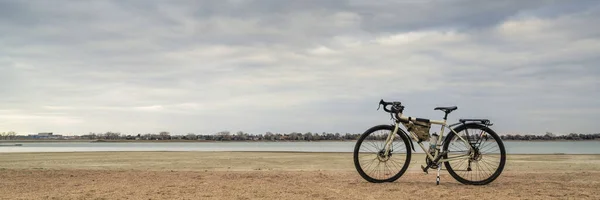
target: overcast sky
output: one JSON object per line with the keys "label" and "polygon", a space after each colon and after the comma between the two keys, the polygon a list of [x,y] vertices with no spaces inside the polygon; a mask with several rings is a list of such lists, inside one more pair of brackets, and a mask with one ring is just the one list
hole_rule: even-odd
{"label": "overcast sky", "polygon": [[201,133],[210,134],[224,130],[254,133],[275,132],[319,132],[362,133],[371,126],[391,123],[387,114],[376,110],[379,99],[402,101],[406,107],[405,115],[441,120],[443,113],[432,109],[437,106],[459,106],[448,118],[453,122],[461,118],[490,118],[494,123],[493,128],[500,133],[598,133],[600,116],[600,1],[519,1],[408,0],[348,1],[308,0],[288,1],[277,0],[153,1],[86,1],[0,0],[0,131],[15,131],[21,134],[52,132],[63,135],[113,131],[129,134],[169,131],[173,134]]}

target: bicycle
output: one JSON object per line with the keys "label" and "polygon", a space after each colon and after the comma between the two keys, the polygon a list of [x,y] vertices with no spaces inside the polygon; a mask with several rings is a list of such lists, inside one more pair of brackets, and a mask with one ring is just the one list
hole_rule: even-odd
{"label": "bicycle", "polygon": [[[463,184],[472,185],[485,185],[491,183],[502,173],[506,160],[506,154],[504,145],[499,136],[489,127],[493,125],[488,119],[461,119],[455,124],[447,125],[447,117],[452,111],[457,110],[457,106],[447,107],[437,107],[433,110],[442,110],[445,114],[443,120],[433,120],[403,116],[404,106],[399,102],[386,102],[381,98],[377,111],[383,104],[383,109],[390,114],[395,123],[391,125],[378,125],[369,129],[362,134],[356,143],[353,154],[355,167],[360,175],[366,180],[373,183],[394,182],[406,172],[411,159],[411,149],[415,152],[414,141],[416,141],[426,154],[425,159],[426,166],[420,165],[423,172],[428,175],[428,169],[437,169],[436,185],[440,184],[440,172],[443,162],[445,168],[453,178]],[[432,124],[441,125],[440,135],[428,133]],[[444,138],[444,128],[449,128],[448,136]],[[423,145],[423,141],[429,141],[428,149]],[[400,128],[400,123],[406,128],[408,133]],[[384,131],[383,135],[373,135],[380,131]],[[383,140],[381,144],[374,143],[377,140]],[[469,129],[477,131],[469,134]],[[374,165],[377,169],[368,169]],[[374,161],[378,161],[375,166]],[[379,169],[381,165],[384,169]]]}

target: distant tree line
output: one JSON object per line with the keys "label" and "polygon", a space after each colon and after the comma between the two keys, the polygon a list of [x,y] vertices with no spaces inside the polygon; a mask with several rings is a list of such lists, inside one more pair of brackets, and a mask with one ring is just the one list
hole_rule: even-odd
{"label": "distant tree line", "polygon": [[221,141],[309,141],[332,140],[354,140],[360,138],[360,134],[345,133],[344,135],[337,133],[328,133],[324,132],[320,133],[314,133],[310,132],[304,133],[295,132],[289,133],[277,133],[267,132],[264,134],[252,134],[241,131],[239,131],[234,134],[228,131],[221,131],[217,133],[208,135],[191,133],[183,135],[172,135],[168,132],[164,131],[157,134],[150,133],[133,135],[126,135],[119,133],[112,132],[100,133],[91,133],[79,136],[79,139],[102,140],[198,140]]}
{"label": "distant tree line", "polygon": [[0,139],[5,140],[10,140],[16,138],[17,135],[16,132],[11,131],[9,132],[1,132],[0,135]]}
{"label": "distant tree line", "polygon": [[583,134],[571,133],[567,135],[555,135],[550,132],[548,132],[544,135],[518,135],[520,134],[514,135],[504,135],[500,136],[502,140],[549,140],[547,141],[556,140],[600,140],[600,133],[590,134]]}

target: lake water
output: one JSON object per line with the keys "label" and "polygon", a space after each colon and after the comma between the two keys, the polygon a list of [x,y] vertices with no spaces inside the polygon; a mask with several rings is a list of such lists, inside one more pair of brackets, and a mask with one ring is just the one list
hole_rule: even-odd
{"label": "lake water", "polygon": [[[107,151],[286,151],[309,152],[352,152],[355,144],[354,142],[343,142],[338,142],[183,142],[179,143],[175,142],[155,143],[150,142],[138,143],[117,143],[103,142],[97,143],[83,142],[19,143],[23,146],[0,146],[0,153],[7,152],[74,152]],[[508,154],[554,154],[558,153],[571,154],[600,154],[600,141],[586,141],[570,142],[566,141],[556,142],[527,142],[505,141],[504,143]],[[422,149],[415,143],[416,152],[423,153]]]}

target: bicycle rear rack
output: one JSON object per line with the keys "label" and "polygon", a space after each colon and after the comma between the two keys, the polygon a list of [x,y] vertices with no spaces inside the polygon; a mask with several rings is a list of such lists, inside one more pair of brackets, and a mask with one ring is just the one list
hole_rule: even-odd
{"label": "bicycle rear rack", "polygon": [[464,124],[468,122],[473,122],[482,124],[486,126],[492,126],[493,124],[490,120],[486,119],[459,119],[459,122]]}

